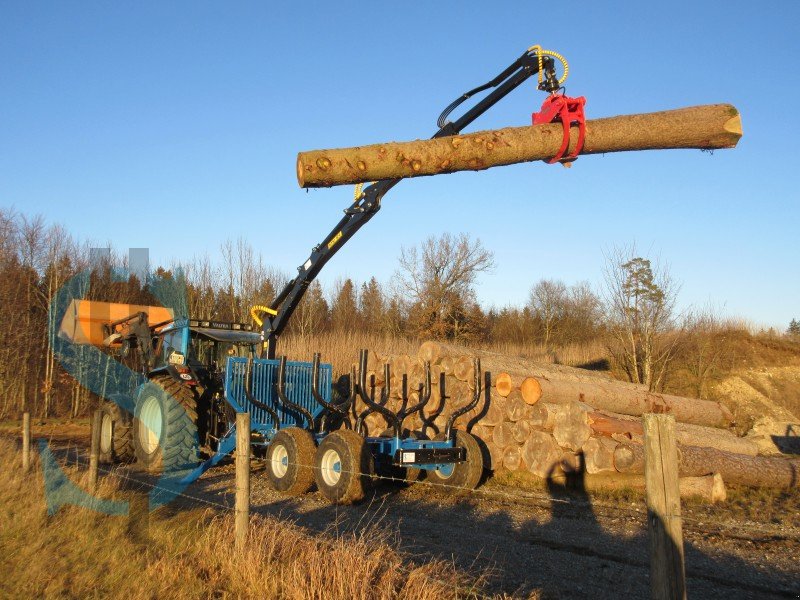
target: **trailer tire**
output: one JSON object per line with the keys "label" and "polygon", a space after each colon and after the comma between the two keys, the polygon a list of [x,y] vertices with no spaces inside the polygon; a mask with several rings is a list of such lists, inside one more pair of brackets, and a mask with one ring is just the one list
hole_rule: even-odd
{"label": "trailer tire", "polygon": [[312,488],[314,481],[314,476],[312,467],[315,453],[315,444],[312,435],[306,430],[296,427],[290,427],[281,430],[274,436],[267,449],[266,456],[266,471],[269,482],[275,490],[291,495],[299,495],[307,493]]}
{"label": "trailer tire", "polygon": [[351,504],[362,500],[368,491],[373,471],[373,457],[363,437],[353,430],[338,430],[325,437],[316,452],[314,473],[318,489],[327,499],[336,504]]}
{"label": "trailer tire", "polygon": [[99,462],[104,464],[123,463],[132,462],[135,458],[132,433],[132,416],[117,403],[110,401],[105,401],[100,405],[101,419]]}
{"label": "trailer tire", "polygon": [[141,466],[149,472],[156,473],[174,472],[195,468],[200,460],[197,421],[197,396],[195,391],[169,376],[158,376],[144,384],[136,400],[133,423],[133,444],[137,460]]}
{"label": "trailer tire", "polygon": [[[464,431],[456,430],[455,445],[466,449],[466,461],[459,463],[455,463],[448,469],[427,470],[427,480],[434,484],[441,484],[441,491],[454,492],[460,490],[471,490],[477,487],[481,479],[484,467],[482,454],[479,444],[472,435]],[[442,441],[446,439],[443,432],[434,437],[434,441]]]}

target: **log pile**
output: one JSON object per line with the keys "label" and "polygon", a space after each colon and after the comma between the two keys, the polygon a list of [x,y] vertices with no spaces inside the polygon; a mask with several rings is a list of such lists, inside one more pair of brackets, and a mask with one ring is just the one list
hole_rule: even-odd
{"label": "log pile", "polygon": [[[627,488],[643,485],[642,415],[650,411],[675,415],[682,495],[699,495],[711,503],[725,499],[725,483],[786,488],[800,486],[800,461],[779,457],[759,456],[759,446],[751,440],[733,434],[731,413],[720,403],[647,392],[638,386],[583,375],[577,370],[564,376],[541,367],[536,375],[522,377],[503,372],[482,374],[482,389],[477,406],[455,419],[455,427],[473,433],[483,450],[485,467],[492,470],[525,471],[538,477],[558,479],[580,472],[596,487],[618,487],[622,481]],[[427,404],[404,421],[404,428],[431,437],[443,431],[451,413],[469,404],[475,396],[475,375],[472,357],[455,354],[452,349],[432,341],[421,344],[417,356],[369,356],[368,379],[375,399],[394,412],[414,405],[424,393],[425,363],[430,363],[431,397]],[[375,411],[364,420],[369,435],[380,435],[389,427],[385,418]],[[388,386],[384,374],[385,363],[391,368]],[[356,410],[367,408],[359,399]]]}

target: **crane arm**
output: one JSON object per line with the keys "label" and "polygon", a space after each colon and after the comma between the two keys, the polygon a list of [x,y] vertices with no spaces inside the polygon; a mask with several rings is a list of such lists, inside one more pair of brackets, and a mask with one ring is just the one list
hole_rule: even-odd
{"label": "crane arm", "polygon": [[[262,356],[275,359],[277,341],[303,297],[307,289],[324,266],[349,239],[379,211],[383,197],[401,179],[390,179],[375,182],[366,187],[345,212],[344,216],[324,239],[312,249],[310,256],[298,269],[298,275],[287,284],[274,300],[269,309],[261,311],[264,316],[261,323],[264,345]],[[443,111],[437,122],[438,130],[431,138],[456,135],[504,97],[532,76],[541,73],[539,89],[552,93],[561,87],[555,73],[555,62],[550,55],[544,55],[540,48],[534,46],[528,50],[492,80],[460,96]],[[489,88],[496,88],[453,122],[445,120],[453,110],[471,97]]]}

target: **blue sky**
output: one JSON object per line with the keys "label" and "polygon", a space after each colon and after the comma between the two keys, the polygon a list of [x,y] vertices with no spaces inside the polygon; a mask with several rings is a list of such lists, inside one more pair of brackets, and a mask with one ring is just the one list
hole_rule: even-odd
{"label": "blue sky", "polygon": [[[564,54],[571,64],[567,93],[586,96],[589,118],[723,102],[734,103],[742,113],[744,136],[736,150],[649,152],[583,157],[570,169],[537,163],[404,181],[386,196],[382,210],[327,266],[320,279],[327,285],[339,276],[391,278],[401,248],[443,231],[476,235],[495,255],[496,269],[481,278],[478,291],[483,305],[524,304],[531,284],[543,277],[600,284],[605,252],[635,242],[642,253],[669,263],[674,278],[682,283],[681,306],[715,304],[730,314],[781,327],[800,314],[798,167],[798,83],[800,2],[778,2],[755,10],[753,2],[574,2],[558,5],[521,2],[358,3],[120,2],[34,3],[2,1],[0,7],[0,204],[65,225],[75,236],[121,247],[149,247],[153,263],[168,263],[208,252],[213,258],[223,240],[243,236],[274,266],[291,272],[333,226],[352,197],[351,186],[306,192],[297,187],[294,164],[300,150],[430,137],[439,112],[459,94],[492,78],[535,42]],[[473,130],[528,124],[544,98],[532,83],[518,89],[473,125]]]}

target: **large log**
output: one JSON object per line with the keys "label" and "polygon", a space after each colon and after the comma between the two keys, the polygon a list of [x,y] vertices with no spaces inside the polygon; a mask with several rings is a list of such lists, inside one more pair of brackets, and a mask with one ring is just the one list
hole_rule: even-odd
{"label": "large log", "polygon": [[[569,381],[544,377],[532,377],[539,389],[537,402],[541,401],[562,404],[578,401],[584,402],[596,408],[625,415],[638,416],[648,413],[666,413],[674,415],[678,422],[717,427],[725,427],[731,424],[732,418],[730,411],[718,402],[686,398],[670,395],[650,392],[640,386],[623,382],[605,381],[590,377],[579,381]],[[533,384],[528,381],[526,401],[531,404],[536,395],[532,393]]]}
{"label": "large log", "polygon": [[[681,476],[702,476],[718,472],[725,482],[752,486],[785,489],[800,487],[800,461],[774,457],[748,456],[707,448],[688,446],[678,446],[679,472]],[[623,473],[644,473],[644,451],[642,446],[637,444],[620,445],[614,452],[614,466],[617,471]]]}
{"label": "large log", "polygon": [[[736,436],[732,432],[720,429],[684,423],[676,423],[675,430],[676,440],[681,444],[692,446],[707,447],[734,453],[754,456],[758,454],[758,445],[748,439]],[[640,418],[618,415],[614,415],[600,411],[591,411],[589,415],[589,424],[595,434],[611,437],[615,434],[627,435],[631,439],[638,438],[643,435],[643,428]]]}
{"label": "large log", "polygon": [[560,464],[563,452],[551,435],[543,432],[536,431],[532,431],[528,439],[522,447],[522,459],[529,471],[535,475],[542,478],[549,478],[556,474],[560,473],[561,469]]}
{"label": "large log", "polygon": [[[308,188],[360,183],[378,180],[424,176],[470,170],[481,170],[497,166],[548,159],[556,155],[562,143],[563,129],[560,123],[518,127],[424,140],[386,143],[357,147],[299,152],[297,159],[297,175],[299,186]],[[587,121],[585,141],[581,154],[591,154],[638,150],[689,148],[709,150],[735,147],[742,134],[741,120],[737,109],[728,103],[692,107],[652,113],[620,116]],[[570,153],[577,143],[578,129],[572,127],[569,148]]]}
{"label": "large log", "polygon": [[589,425],[588,411],[585,406],[578,402],[572,402],[566,405],[561,406],[555,417],[553,432],[553,436],[561,447],[570,450],[577,451],[581,449],[591,435],[592,431]]}

